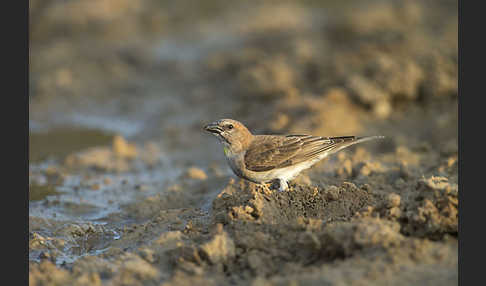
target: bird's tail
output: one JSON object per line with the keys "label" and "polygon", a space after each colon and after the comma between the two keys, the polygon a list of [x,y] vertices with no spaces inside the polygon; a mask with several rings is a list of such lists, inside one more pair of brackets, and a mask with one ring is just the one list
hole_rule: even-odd
{"label": "bird's tail", "polygon": [[342,141],[336,144],[337,146],[331,150],[329,150],[329,153],[335,153],[343,149],[353,145],[356,144],[372,140],[379,139],[383,139],[386,137],[384,136],[378,135],[376,136],[368,136],[358,137],[354,136],[334,137],[330,138],[331,140],[340,141]]}
{"label": "bird's tail", "polygon": [[386,137],[381,135],[377,135],[375,136],[370,136],[356,137],[356,140],[352,143],[358,143],[365,142],[371,140],[379,139],[383,139]]}

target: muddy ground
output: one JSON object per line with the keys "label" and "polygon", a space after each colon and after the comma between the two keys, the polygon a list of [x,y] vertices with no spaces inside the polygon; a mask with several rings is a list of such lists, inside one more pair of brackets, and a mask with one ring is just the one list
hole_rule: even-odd
{"label": "muddy ground", "polygon": [[[457,1],[329,1],[275,2],[179,1],[172,3],[151,0],[31,1],[30,5],[29,274],[30,285],[456,285],[458,281],[458,224]],[[240,180],[231,173],[217,140],[202,130],[203,125],[219,118],[233,118],[243,122],[255,133],[305,133],[324,136],[361,135],[384,135],[387,139],[355,145],[322,161],[290,182],[290,191],[279,193],[270,188]]]}

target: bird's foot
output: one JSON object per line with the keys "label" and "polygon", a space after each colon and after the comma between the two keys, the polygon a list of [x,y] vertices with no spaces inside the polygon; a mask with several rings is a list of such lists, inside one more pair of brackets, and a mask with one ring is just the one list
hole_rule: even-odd
{"label": "bird's foot", "polygon": [[289,190],[288,182],[286,180],[280,179],[275,179],[271,181],[266,183],[267,184],[269,184],[268,187],[269,190],[276,190],[279,192],[281,192]]}
{"label": "bird's foot", "polygon": [[280,179],[279,180],[279,185],[278,192],[280,192],[287,191],[289,187],[288,188],[288,184],[286,180]]}

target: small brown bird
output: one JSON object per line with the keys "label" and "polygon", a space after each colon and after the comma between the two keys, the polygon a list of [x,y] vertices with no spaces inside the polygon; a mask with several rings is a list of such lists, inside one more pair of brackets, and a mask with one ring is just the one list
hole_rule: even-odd
{"label": "small brown bird", "polygon": [[294,178],[302,171],[310,167],[327,156],[352,145],[374,139],[385,138],[381,136],[358,137],[354,136],[334,137],[325,137],[306,135],[254,135],[240,122],[230,119],[222,119],[204,126],[205,130],[212,133],[223,143],[224,153],[233,172],[239,177],[259,184],[279,180],[279,191],[288,190],[288,181]]}

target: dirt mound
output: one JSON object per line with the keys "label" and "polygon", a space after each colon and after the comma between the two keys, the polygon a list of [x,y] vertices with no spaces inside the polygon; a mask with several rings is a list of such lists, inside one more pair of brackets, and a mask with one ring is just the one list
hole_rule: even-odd
{"label": "dirt mound", "polygon": [[[291,191],[279,193],[268,188],[243,181],[231,181],[213,202],[212,226],[213,232],[203,238],[204,243],[188,252],[181,249],[174,265],[176,269],[193,273],[197,268],[201,272],[231,273],[230,281],[245,280],[255,277],[288,277],[272,279],[289,282],[295,279],[315,279],[322,282],[334,277],[324,278],[329,269],[321,266],[330,264],[331,269],[341,264],[354,263],[366,258],[371,267],[383,267],[384,261],[391,261],[393,266],[388,275],[397,276],[408,284],[411,280],[409,275],[420,269],[417,263],[450,265],[457,243],[449,238],[441,237],[449,246],[442,255],[436,253],[440,249],[439,245],[419,238],[421,233],[408,234],[406,227],[391,209],[401,206],[408,206],[410,202],[401,202],[400,196],[393,194],[386,197],[374,196],[365,188],[359,188],[349,182],[338,187],[332,186],[327,189],[313,188],[297,185],[291,185]],[[436,275],[435,270],[426,270],[417,281],[423,281]],[[388,217],[381,217],[375,209],[388,209]],[[454,276],[448,275],[447,284],[455,280]],[[307,272],[305,278],[300,276],[301,271]],[[422,213],[419,209],[408,212]],[[399,273],[402,268],[407,270],[403,273]]]}
{"label": "dirt mound", "polygon": [[365,215],[377,216],[399,222],[402,225],[401,232],[408,236],[425,237],[436,240],[443,238],[444,235],[449,234],[454,236],[458,236],[458,185],[449,183],[447,178],[443,177],[432,177],[427,179],[421,179],[416,183],[416,187],[409,193],[405,200],[402,200],[400,196],[396,194],[390,194],[382,204],[378,205],[376,209],[370,209]]}

